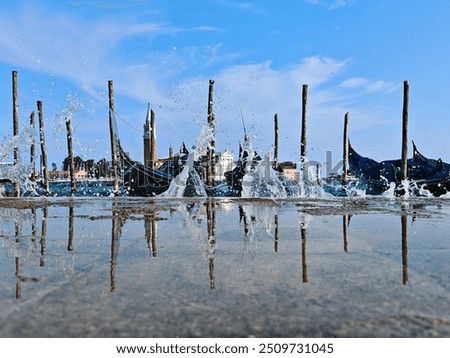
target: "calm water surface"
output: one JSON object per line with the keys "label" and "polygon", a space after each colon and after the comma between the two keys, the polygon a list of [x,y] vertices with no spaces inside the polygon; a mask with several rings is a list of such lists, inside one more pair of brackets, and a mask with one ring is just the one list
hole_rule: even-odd
{"label": "calm water surface", "polygon": [[0,337],[450,337],[450,200],[429,198],[408,200],[376,198],[305,199],[289,200],[191,200],[106,198],[18,200],[13,198],[0,200]]}

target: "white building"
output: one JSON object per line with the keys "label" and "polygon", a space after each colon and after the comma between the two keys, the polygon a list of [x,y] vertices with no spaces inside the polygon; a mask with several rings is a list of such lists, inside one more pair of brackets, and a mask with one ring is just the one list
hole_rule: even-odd
{"label": "white building", "polygon": [[231,171],[235,166],[234,157],[234,153],[227,148],[224,152],[219,152],[215,153],[215,180],[225,180],[225,175],[224,177],[225,172]]}

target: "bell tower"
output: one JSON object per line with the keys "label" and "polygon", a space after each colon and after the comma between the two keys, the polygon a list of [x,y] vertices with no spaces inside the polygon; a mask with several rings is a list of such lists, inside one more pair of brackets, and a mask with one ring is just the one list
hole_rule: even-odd
{"label": "bell tower", "polygon": [[150,102],[148,106],[146,118],[144,125],[144,165],[149,167],[153,169],[156,165],[157,157],[155,125],[155,116],[154,112],[150,108]]}

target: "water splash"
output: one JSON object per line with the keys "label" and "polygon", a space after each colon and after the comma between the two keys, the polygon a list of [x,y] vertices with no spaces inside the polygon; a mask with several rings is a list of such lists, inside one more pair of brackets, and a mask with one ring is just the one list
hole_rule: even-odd
{"label": "water splash", "polygon": [[195,168],[194,161],[194,153],[189,153],[188,159],[183,169],[180,174],[173,179],[170,184],[168,190],[159,195],[159,197],[168,198],[198,197],[207,197],[205,186],[197,172]]}
{"label": "water splash", "polygon": [[[30,147],[35,141],[36,134],[33,128],[28,125],[24,125],[20,130],[18,135],[5,137],[0,146],[0,178],[5,181],[9,181],[13,183],[19,183],[21,193],[29,195],[37,195],[36,188],[36,183],[32,181],[32,177],[34,170],[34,165],[28,161],[21,160],[25,157],[22,152],[29,149]],[[14,151],[18,148],[19,150],[19,159],[16,163],[9,161],[14,155]],[[4,190],[3,195],[6,196],[10,194]]]}
{"label": "water splash", "polygon": [[264,160],[257,163],[254,169],[250,168],[246,168],[246,173],[243,179],[241,196],[245,198],[261,197],[284,198],[288,196],[284,185],[280,178],[278,173],[272,168],[272,164],[270,160],[270,153],[266,153]]}
{"label": "water splash", "polygon": [[[72,135],[75,137],[76,132],[77,128],[73,121],[75,114],[84,108],[85,104],[81,102],[76,94],[70,94],[66,96],[66,106],[59,112],[55,114],[53,127],[51,131],[52,136],[60,148],[64,148],[65,144],[65,140],[61,140],[60,136],[65,137],[67,129],[66,128],[66,123],[69,119],[72,123]],[[75,139],[74,142],[78,144],[78,141]]]}
{"label": "water splash", "polygon": [[212,149],[210,144],[213,142],[214,136],[214,132],[212,127],[206,124],[201,130],[196,140],[196,144],[192,148],[191,152],[189,153],[187,161],[181,173],[172,180],[167,191],[159,195],[159,197],[170,198],[195,197],[207,197],[208,195],[204,184],[197,171],[195,163],[198,162],[205,149]]}
{"label": "water splash", "polygon": [[411,180],[405,179],[407,180],[403,180],[399,186],[398,190],[401,192],[405,192],[404,196],[407,197],[431,197],[433,196],[430,191],[424,188],[424,186],[419,186],[417,182],[413,180]]}

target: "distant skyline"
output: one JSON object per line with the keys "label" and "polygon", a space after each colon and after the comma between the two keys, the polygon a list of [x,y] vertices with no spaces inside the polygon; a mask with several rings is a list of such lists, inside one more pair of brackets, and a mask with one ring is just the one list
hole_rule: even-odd
{"label": "distant skyline", "polygon": [[[110,159],[110,143],[108,125],[108,80],[114,80],[115,102],[120,136],[123,145],[133,158],[143,161],[143,128],[148,102],[156,115],[158,156],[167,156],[169,146],[178,149],[184,141],[191,148],[207,119],[208,80],[215,80],[214,108],[217,127],[217,151],[232,150],[237,155],[239,143],[244,137],[243,119],[247,130],[254,138],[254,146],[262,156],[273,149],[274,138],[273,117],[278,112],[280,132],[280,160],[299,161],[299,152],[302,84],[308,84],[308,159],[325,162],[325,151],[333,151],[333,165],[342,158],[342,135],[344,114],[349,111],[350,121],[349,131],[351,143],[360,154],[379,160],[401,158],[401,123],[404,79],[410,83],[409,132],[411,157],[413,139],[424,155],[450,162],[450,153],[447,135],[450,131],[449,70],[450,44],[450,2],[443,0],[420,1],[392,0],[287,0],[281,1],[191,0],[108,0],[20,1],[0,3],[0,146],[12,132],[11,72],[17,69],[19,81],[19,113],[21,126],[27,124],[38,99],[43,101],[49,160],[60,166],[67,153],[63,118],[73,112],[75,154],[85,159]],[[25,147],[21,155],[26,160],[29,152]]]}

